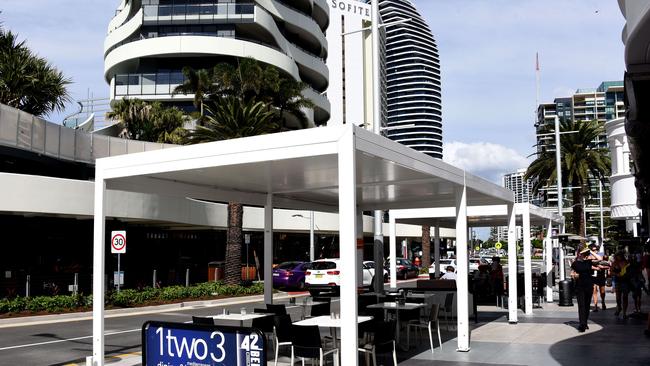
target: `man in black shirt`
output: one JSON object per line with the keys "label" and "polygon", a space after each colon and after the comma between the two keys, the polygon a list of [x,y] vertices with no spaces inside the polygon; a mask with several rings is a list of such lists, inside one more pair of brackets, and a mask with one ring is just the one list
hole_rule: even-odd
{"label": "man in black shirt", "polygon": [[572,278],[574,279],[576,296],[578,304],[579,320],[578,332],[584,332],[588,327],[587,323],[589,315],[591,299],[593,292],[593,287],[594,283],[592,277],[593,271],[598,269],[597,265],[595,266],[592,261],[598,260],[598,256],[587,247],[580,252],[580,253],[572,264]]}

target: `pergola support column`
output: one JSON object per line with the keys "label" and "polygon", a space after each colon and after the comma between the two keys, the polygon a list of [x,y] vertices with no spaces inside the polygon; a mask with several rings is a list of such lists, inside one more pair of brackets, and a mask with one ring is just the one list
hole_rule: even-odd
{"label": "pergola support column", "polygon": [[552,281],[553,266],[552,262],[553,254],[552,246],[553,242],[551,238],[552,234],[552,220],[549,220],[546,228],[545,247],[545,251],[546,255],[545,260],[546,284],[546,301],[550,303],[553,302],[553,292]]}
{"label": "pergola support column", "polygon": [[389,261],[390,265],[389,269],[390,285],[391,288],[396,288],[396,244],[397,246],[396,237],[396,221],[394,216],[389,213],[389,227],[390,235],[389,246],[390,244],[389,253]]}
{"label": "pergola support column", "polygon": [[461,191],[457,192],[456,201],[456,245],[457,277],[456,281],[457,289],[457,343],[458,341],[457,351],[466,352],[470,350],[469,339],[468,278],[468,252],[467,247],[468,243],[467,230],[468,226],[467,217],[467,191],[464,185]]}
{"label": "pergola support column", "polygon": [[264,264],[263,268],[264,272],[264,298],[266,304],[273,304],[273,279],[272,274],[273,252],[273,196],[270,192],[266,198],[266,203],[264,207]]}
{"label": "pergola support column", "polygon": [[436,224],[434,228],[434,262],[435,260],[434,269],[434,277],[438,279],[440,272],[440,243],[441,245],[440,236],[440,228],[439,224]]}
{"label": "pergola support column", "polygon": [[[353,130],[349,130],[346,134],[340,138],[338,152],[339,214],[340,260],[341,268],[351,269],[357,267],[358,269],[356,240],[357,220],[356,187],[355,148]],[[340,293],[341,341],[340,357],[346,364],[357,366],[358,362],[357,289],[357,270],[350,270],[345,276],[341,276]]]}
{"label": "pergola support column", "polygon": [[531,238],[530,233],[531,229],[530,220],[530,208],[528,204],[524,204],[522,214],[523,246],[524,270],[524,283],[525,291],[524,289],[525,304],[524,306],[526,315],[533,315],[532,292],[532,270],[531,247]]}
{"label": "pergola support column", "polygon": [[93,246],[94,250],[93,269],[93,319],[92,323],[93,335],[93,347],[92,366],[104,366],[104,361],[105,344],[104,333],[105,324],[104,321],[104,311],[105,285],[104,281],[105,273],[105,233],[106,183],[102,176],[102,172],[98,164],[96,171],[94,190],[94,213]]}
{"label": "pergola support column", "polygon": [[513,203],[508,203],[507,206],[508,228],[508,307],[509,313],[508,317],[509,323],[514,324],[518,323],[517,310],[518,312],[517,275],[517,259],[516,224],[516,215]]}

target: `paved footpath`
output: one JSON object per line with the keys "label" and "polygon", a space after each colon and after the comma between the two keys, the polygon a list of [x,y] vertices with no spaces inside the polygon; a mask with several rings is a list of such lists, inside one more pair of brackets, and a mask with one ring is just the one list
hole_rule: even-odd
{"label": "paved footpath", "polygon": [[[533,316],[526,316],[520,311],[518,324],[512,325],[507,322],[507,311],[493,306],[479,306],[479,323],[470,322],[471,328],[471,352],[456,352],[455,329],[447,332],[443,320],[442,324],[443,346],[435,348],[435,353],[431,354],[426,337],[418,346],[404,353],[398,353],[399,364],[406,366],[439,365],[446,366],[464,365],[469,366],[498,365],[527,365],[536,366],[569,365],[573,366],[588,365],[650,365],[650,338],[643,335],[650,304],[650,297],[643,295],[643,310],[646,315],[634,317],[624,320],[614,315],[614,295],[607,292],[607,311],[591,312],[589,328],[584,334],[577,331],[577,303],[572,307],[560,307],[555,304],[543,304],[543,308],[535,308]],[[141,355],[137,348],[108,357],[105,364],[113,366],[130,366],[141,365]],[[287,365],[287,361],[278,364]]]}

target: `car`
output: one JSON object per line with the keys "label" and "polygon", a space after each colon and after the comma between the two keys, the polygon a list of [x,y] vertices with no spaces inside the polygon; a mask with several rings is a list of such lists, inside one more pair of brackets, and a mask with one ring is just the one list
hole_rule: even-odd
{"label": "car", "polygon": [[[450,266],[454,268],[454,272],[456,272],[457,265],[456,263],[456,259],[440,259],[440,274],[444,274],[446,271],[446,267]],[[435,270],[435,263],[432,263],[430,267],[429,268],[429,274],[434,274]]]}
{"label": "car", "polygon": [[[337,257],[332,259],[320,259],[312,262],[309,270],[307,270],[305,277],[305,288],[309,291],[312,296],[317,296],[322,292],[331,292],[335,294],[340,294],[340,280],[341,272],[340,261]],[[375,275],[374,263],[366,261],[363,265],[362,270],[362,286],[371,286]],[[385,270],[385,278],[387,278],[387,273]]]}
{"label": "car", "polygon": [[[410,260],[403,258],[396,258],[396,277],[401,279],[416,278],[419,276],[419,268],[413,264]],[[390,268],[390,263],[387,259],[383,267]]]}
{"label": "car", "polygon": [[292,261],[287,262],[284,262],[275,267],[272,272],[273,280],[273,287],[280,289],[294,289],[303,290],[305,287],[305,273],[310,267],[310,262]]}
{"label": "car", "polygon": [[473,258],[469,258],[469,272],[471,272],[478,271],[480,266],[486,265],[490,265],[489,264],[485,259],[481,258],[475,258],[477,257]]}

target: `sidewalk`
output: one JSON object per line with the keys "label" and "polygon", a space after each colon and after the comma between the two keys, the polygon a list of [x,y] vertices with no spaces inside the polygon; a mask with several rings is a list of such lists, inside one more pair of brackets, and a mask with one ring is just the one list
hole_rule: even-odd
{"label": "sidewalk", "polygon": [[[433,356],[428,346],[428,339],[424,339],[417,348],[405,353],[398,353],[399,364],[405,366],[441,365],[445,366],[466,365],[476,366],[489,365],[522,365],[539,366],[566,365],[650,365],[650,340],[643,335],[650,306],[649,298],[644,294],[643,299],[643,315],[624,320],[615,316],[615,304],[614,295],[607,292],[607,310],[590,313],[589,329],[584,333],[577,332],[577,304],[574,299],[574,307],[559,307],[557,303],[543,304],[543,308],[535,308],[532,317],[519,312],[519,323],[515,325],[509,324],[507,320],[507,311],[493,306],[479,306],[479,323],[470,322],[471,330],[471,352],[456,352],[455,330],[446,333],[444,321],[441,325],[443,332],[443,348],[436,347]],[[122,355],[107,357],[106,364],[113,366],[130,366],[141,365],[141,353],[131,353]],[[289,365],[285,361],[278,365]]]}

